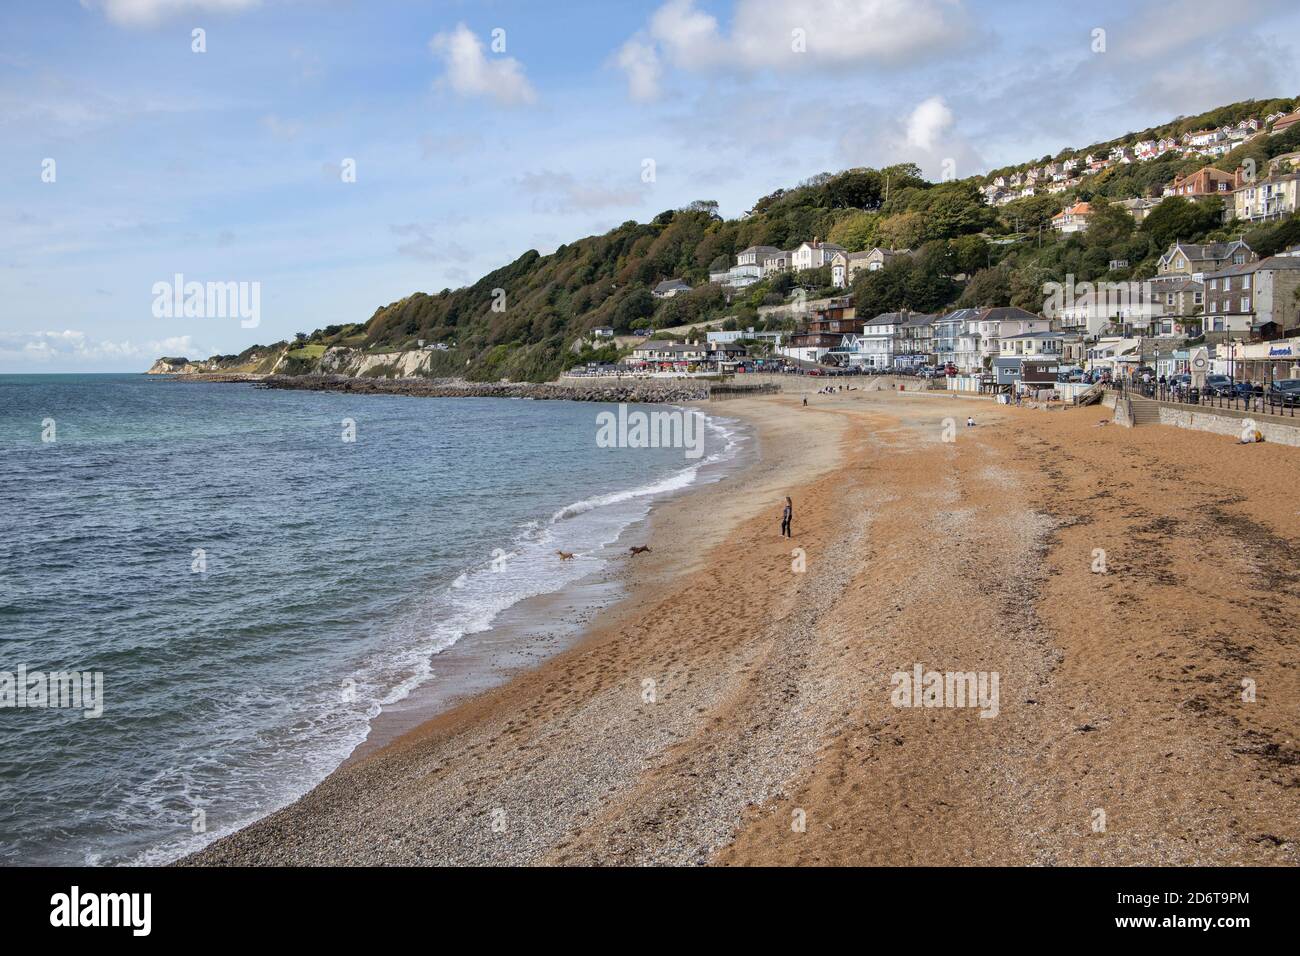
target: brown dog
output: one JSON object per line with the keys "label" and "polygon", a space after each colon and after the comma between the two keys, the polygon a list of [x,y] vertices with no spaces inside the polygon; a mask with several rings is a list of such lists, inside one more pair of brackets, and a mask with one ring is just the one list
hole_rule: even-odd
{"label": "brown dog", "polygon": [[574,553],[566,552],[561,550],[557,550],[556,554],[559,556],[560,560],[565,561],[574,559],[575,556]]}
{"label": "brown dog", "polygon": [[630,555],[634,556],[643,553],[650,553],[651,551],[650,546],[633,546],[629,548]]}

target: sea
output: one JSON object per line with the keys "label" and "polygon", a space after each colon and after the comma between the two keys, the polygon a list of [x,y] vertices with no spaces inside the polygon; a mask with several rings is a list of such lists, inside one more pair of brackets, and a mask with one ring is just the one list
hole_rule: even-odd
{"label": "sea", "polygon": [[[296,799],[327,776],[365,739],[375,719],[433,679],[439,653],[488,630],[505,611],[530,598],[576,587],[614,559],[613,543],[663,498],[725,475],[742,456],[749,437],[741,423],[708,414],[699,458],[681,448],[601,447],[597,415],[617,407],[592,403],[484,398],[441,399],[258,389],[246,384],[191,383],[144,375],[0,375],[0,865],[131,865],[169,862]],[[50,685],[51,671],[79,678],[80,708],[66,681],[44,702],[31,688]]]}

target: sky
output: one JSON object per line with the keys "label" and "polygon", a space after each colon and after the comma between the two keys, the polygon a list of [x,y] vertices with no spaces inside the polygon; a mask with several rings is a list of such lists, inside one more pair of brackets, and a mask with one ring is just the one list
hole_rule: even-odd
{"label": "sky", "polygon": [[[143,371],[159,356],[228,354],[324,326],[367,320],[376,309],[410,294],[463,286],[531,249],[548,254],[560,244],[700,199],[717,200],[724,216],[740,216],[761,196],[827,171],[911,160],[936,180],[948,161],[960,177],[1096,142],[1234,101],[1300,94],[1300,4],[1270,0],[1058,3],[1051,0],[495,0],[428,2],[309,0],[5,0],[0,5],[0,373]],[[247,309],[168,309],[187,283],[238,285]]]}

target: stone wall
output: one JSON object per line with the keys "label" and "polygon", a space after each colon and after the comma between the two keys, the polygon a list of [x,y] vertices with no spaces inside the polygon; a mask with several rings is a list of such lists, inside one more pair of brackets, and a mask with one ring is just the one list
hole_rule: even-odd
{"label": "stone wall", "polygon": [[1131,403],[1129,399],[1116,396],[1113,402],[1114,408],[1114,423],[1126,427],[1133,428],[1133,421]]}
{"label": "stone wall", "polygon": [[1191,406],[1171,406],[1162,404],[1159,411],[1161,424],[1190,429],[1207,431],[1240,439],[1245,420],[1253,420],[1267,442],[1300,447],[1300,415],[1294,419],[1295,425],[1284,422],[1276,416],[1259,415],[1227,409],[1206,410]]}

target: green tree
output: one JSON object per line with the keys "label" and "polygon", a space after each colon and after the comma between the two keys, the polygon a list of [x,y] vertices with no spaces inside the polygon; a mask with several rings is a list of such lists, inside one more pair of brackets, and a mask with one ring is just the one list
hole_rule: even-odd
{"label": "green tree", "polygon": [[1011,273],[1009,269],[1000,265],[995,267],[979,270],[969,280],[956,304],[960,308],[983,308],[1009,306],[1011,302]]}
{"label": "green tree", "polygon": [[623,332],[631,330],[640,320],[647,319],[655,313],[655,301],[650,291],[644,288],[638,288],[622,298],[612,316],[612,324],[616,331]]}
{"label": "green tree", "polygon": [[872,247],[877,243],[877,235],[880,217],[877,213],[856,211],[837,222],[829,232],[828,239],[851,252],[863,251]]}
{"label": "green tree", "polygon": [[1131,236],[1136,227],[1133,217],[1121,206],[1103,200],[1092,204],[1092,213],[1088,220],[1088,227],[1085,240],[1090,247],[1108,249],[1125,241]]}
{"label": "green tree", "polygon": [[1166,199],[1151,210],[1140,226],[1140,231],[1151,238],[1157,247],[1163,250],[1178,240],[1195,242],[1201,240],[1205,234],[1219,225],[1221,221],[1223,204],[1216,196],[1202,201],[1193,201],[1181,196],[1173,196]]}

